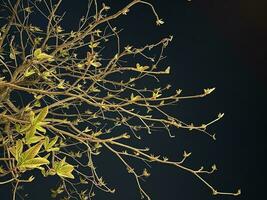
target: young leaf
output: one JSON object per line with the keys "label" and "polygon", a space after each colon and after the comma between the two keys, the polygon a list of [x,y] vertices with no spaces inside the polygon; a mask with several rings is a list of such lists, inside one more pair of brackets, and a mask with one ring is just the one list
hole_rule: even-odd
{"label": "young leaf", "polygon": [[58,83],[57,88],[61,89],[65,89],[64,82],[66,81],[62,80],[61,80],[59,84]]}
{"label": "young leaf", "polygon": [[25,161],[19,165],[19,169],[22,170],[28,169],[32,169],[40,167],[42,165],[51,163],[45,158],[41,158],[41,157],[39,158],[33,158]]}
{"label": "young leaf", "polygon": [[46,129],[45,129],[41,126],[41,122],[39,123],[34,127],[37,129],[37,130],[43,133],[46,133]]}
{"label": "young leaf", "polygon": [[6,172],[2,166],[0,164],[0,175]]}
{"label": "young leaf", "polygon": [[170,66],[166,68],[165,71],[166,74],[170,74]]}
{"label": "young leaf", "polygon": [[47,54],[42,52],[43,51],[39,48],[35,50],[34,53],[34,57],[38,60],[42,61],[43,60],[54,61],[54,60],[53,56]]}
{"label": "young leaf", "polygon": [[150,98],[155,99],[156,99],[162,95],[162,94],[159,93],[159,91],[156,91],[152,93],[152,97]]}
{"label": "young leaf", "polygon": [[35,145],[31,147],[26,151],[21,154],[21,162],[34,158],[39,152],[43,144],[43,141],[41,141]]}
{"label": "young leaf", "polygon": [[66,162],[65,161],[66,158],[62,159],[61,161],[57,162],[54,163],[54,169],[57,175],[61,177],[69,178],[74,179],[74,177],[72,173],[73,169],[74,171],[74,166],[69,164]]}
{"label": "young leaf", "polygon": [[49,148],[53,147],[56,143],[58,139],[58,136],[55,136],[50,142],[48,146]]}
{"label": "young leaf", "polygon": [[53,147],[56,143],[58,139],[58,136],[55,136],[49,143],[49,139],[47,136],[45,139],[44,147],[47,152],[53,151],[57,151],[60,149],[57,147]]}
{"label": "young leaf", "polygon": [[91,61],[90,64],[96,68],[101,67],[103,65],[99,62],[95,61]]}
{"label": "young leaf", "polygon": [[28,129],[25,133],[25,137],[26,141],[35,135],[36,131],[36,128],[33,126],[31,126],[30,129]]}
{"label": "young leaf", "polygon": [[136,65],[136,70],[140,72],[142,72],[150,68],[148,67],[150,66],[141,66],[138,62]]}
{"label": "young leaf", "polygon": [[32,76],[30,75],[35,74],[35,71],[32,69],[29,70],[28,68],[24,73],[24,76],[27,77]]}
{"label": "young leaf", "polygon": [[134,102],[140,100],[141,96],[137,95],[138,96],[134,96],[132,92],[131,97],[131,101]]}
{"label": "young leaf", "polygon": [[34,120],[34,124],[39,123],[37,122],[42,122],[44,120],[48,113],[48,107],[47,106],[43,108],[38,115]]}
{"label": "young leaf", "polygon": [[34,57],[36,57],[42,53],[42,52],[41,48],[39,48],[35,50],[34,53]]}
{"label": "young leaf", "polygon": [[36,143],[40,141],[45,137],[42,136],[33,136],[29,138],[26,138],[25,144],[31,144]]}
{"label": "young leaf", "polygon": [[23,144],[22,140],[19,139],[16,141],[16,145],[14,146],[9,149],[10,153],[14,156],[16,160],[18,160],[23,150]]}

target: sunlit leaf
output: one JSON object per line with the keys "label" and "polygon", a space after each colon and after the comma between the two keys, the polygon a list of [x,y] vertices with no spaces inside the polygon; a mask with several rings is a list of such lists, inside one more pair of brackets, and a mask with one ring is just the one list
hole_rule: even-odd
{"label": "sunlit leaf", "polygon": [[136,70],[142,72],[150,68],[148,67],[150,66],[141,66],[138,62],[136,65]]}
{"label": "sunlit leaf", "polygon": [[20,164],[19,167],[21,169],[32,169],[40,167],[42,165],[51,163],[45,158],[38,157],[40,158],[35,158],[29,159]]}
{"label": "sunlit leaf", "polygon": [[42,122],[44,120],[48,113],[48,107],[47,106],[43,108],[34,120],[34,124],[39,123],[37,122]]}
{"label": "sunlit leaf", "polygon": [[101,43],[99,42],[90,42],[89,47],[93,49],[94,48],[99,47],[97,46]]}
{"label": "sunlit leaf", "polygon": [[36,143],[40,141],[45,137],[42,136],[33,136],[29,138],[27,138],[25,143],[27,144],[31,144]]}
{"label": "sunlit leaf", "polygon": [[39,48],[34,51],[34,56],[36,57],[42,53],[42,52],[41,48]]}
{"label": "sunlit leaf", "polygon": [[10,59],[15,60],[16,58],[14,53],[10,53],[9,55]]}
{"label": "sunlit leaf", "polygon": [[27,77],[32,76],[30,75],[35,74],[35,71],[33,69],[28,69],[24,72],[24,76]]}
{"label": "sunlit leaf", "polygon": [[170,74],[170,67],[167,67],[165,70],[166,75],[167,74]]}
{"label": "sunlit leaf", "polygon": [[152,93],[152,97],[150,98],[155,99],[156,99],[162,95],[162,94],[159,93],[159,91],[155,91]]}
{"label": "sunlit leaf", "polygon": [[10,153],[14,156],[17,161],[21,155],[21,154],[23,150],[23,144],[22,140],[19,139],[16,141],[16,145],[15,145],[9,149]]}
{"label": "sunlit leaf", "polygon": [[61,177],[69,178],[74,179],[74,177],[72,173],[73,169],[74,171],[74,166],[69,164],[64,160],[67,158],[65,158],[60,161],[55,162],[54,165],[54,169],[57,175]]}
{"label": "sunlit leaf", "polygon": [[96,61],[94,61],[90,62],[91,65],[97,68],[101,66],[102,64],[101,63]]}
{"label": "sunlit leaf", "polygon": [[25,138],[27,144],[28,142],[28,140],[35,135],[36,131],[36,128],[34,126],[30,126],[32,127],[25,132]]}
{"label": "sunlit leaf", "polygon": [[137,95],[138,96],[134,96],[132,92],[131,97],[131,101],[133,102],[137,101],[141,99],[141,96]]}
{"label": "sunlit leaf", "polygon": [[39,152],[43,144],[43,141],[41,141],[35,145],[31,147],[27,150],[21,154],[21,162],[34,158]]}
{"label": "sunlit leaf", "polygon": [[46,129],[41,126],[39,122],[35,127],[37,131],[38,130],[39,132],[46,133]]}
{"label": "sunlit leaf", "polygon": [[61,148],[55,147],[53,147],[56,143],[58,140],[58,136],[56,136],[50,141],[49,142],[49,137],[45,137],[44,147],[47,152],[56,151],[57,151]]}
{"label": "sunlit leaf", "polygon": [[42,61],[43,60],[54,61],[54,57],[45,53],[44,54],[40,48],[39,48],[35,50],[34,53],[34,57],[38,60]]}

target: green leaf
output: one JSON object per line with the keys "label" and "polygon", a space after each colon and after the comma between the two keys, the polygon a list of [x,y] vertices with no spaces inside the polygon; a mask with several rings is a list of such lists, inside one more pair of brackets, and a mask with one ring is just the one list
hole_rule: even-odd
{"label": "green leaf", "polygon": [[10,59],[15,60],[16,58],[15,54],[12,52],[9,54]]}
{"label": "green leaf", "polygon": [[49,137],[46,136],[44,141],[44,145],[43,143],[45,149],[47,149],[47,148],[49,144]]}
{"label": "green leaf", "polygon": [[6,172],[3,167],[4,166],[0,166],[0,174],[2,174]]}
{"label": "green leaf", "polygon": [[58,151],[61,149],[59,147],[55,147],[53,148],[49,148],[47,151],[47,152]]}
{"label": "green leaf", "polygon": [[43,141],[41,141],[35,145],[31,147],[26,151],[21,154],[21,163],[30,159],[34,158],[39,152],[43,144]]}
{"label": "green leaf", "polygon": [[34,136],[36,132],[36,128],[33,126],[31,126],[29,130],[26,131],[25,136],[26,141],[27,140]]}
{"label": "green leaf", "polygon": [[31,128],[31,124],[27,124],[27,125],[22,126],[19,130],[20,133],[24,132],[30,129]]}
{"label": "green leaf", "polygon": [[37,57],[38,60],[43,60],[54,61],[53,56],[49,55],[45,53],[40,53]]}
{"label": "green leaf", "polygon": [[57,175],[61,177],[69,178],[74,179],[74,177],[72,173],[73,169],[74,171],[74,166],[69,164],[66,162],[65,161],[66,158],[64,157],[61,161],[57,162],[54,163],[54,169]]}
{"label": "green leaf", "polygon": [[45,129],[38,123],[35,127],[37,130],[43,133],[46,133],[46,129]]}
{"label": "green leaf", "polygon": [[136,65],[136,70],[142,72],[143,72],[148,69],[149,69],[149,66],[141,66],[138,62]]}
{"label": "green leaf", "polygon": [[17,140],[16,143],[16,154],[17,160],[21,154],[23,150],[23,145],[22,140]]}
{"label": "green leaf", "polygon": [[31,70],[27,69],[24,74],[25,77],[28,77],[32,75],[32,74],[36,74],[35,73],[34,69],[29,69]]}
{"label": "green leaf", "polygon": [[34,124],[39,123],[37,122],[42,122],[44,120],[48,113],[48,107],[47,106],[43,108],[38,115],[34,120]]}
{"label": "green leaf", "polygon": [[38,100],[34,102],[33,106],[37,107],[41,107],[41,104],[39,100]]}
{"label": "green leaf", "polygon": [[54,60],[53,56],[47,54],[42,52],[43,51],[39,48],[35,50],[34,53],[34,57],[38,60],[43,60],[54,61]]}
{"label": "green leaf", "polygon": [[47,136],[45,139],[44,147],[47,152],[53,151],[57,151],[61,148],[55,147],[53,147],[56,143],[58,139],[58,136],[55,136],[49,143],[49,139]]}
{"label": "green leaf", "polygon": [[32,111],[30,111],[29,114],[29,118],[31,123],[33,123],[33,121],[35,117],[35,113]]}
{"label": "green leaf", "polygon": [[138,96],[134,96],[134,94],[132,93],[130,98],[131,98],[132,103],[133,102],[137,101],[141,99],[141,96],[137,95]]}
{"label": "green leaf", "polygon": [[21,125],[19,124],[15,124],[15,130],[20,133],[21,127]]}
{"label": "green leaf", "polygon": [[51,163],[45,158],[40,157],[38,158],[33,158],[25,161],[19,165],[19,169],[21,170],[28,169],[30,169],[38,168],[42,165]]}
{"label": "green leaf", "polygon": [[41,48],[39,48],[35,50],[34,53],[34,57],[36,57],[42,53],[42,52]]}
{"label": "green leaf", "polygon": [[50,142],[48,147],[50,148],[55,145],[58,139],[58,136],[55,136]]}
{"label": "green leaf", "polygon": [[40,141],[45,137],[41,136],[33,136],[31,137],[26,139],[26,140],[25,144],[29,144],[36,143]]}
{"label": "green leaf", "polygon": [[14,146],[9,149],[10,153],[14,156],[16,160],[18,160],[23,150],[23,144],[22,140],[19,139],[16,141],[16,145]]}

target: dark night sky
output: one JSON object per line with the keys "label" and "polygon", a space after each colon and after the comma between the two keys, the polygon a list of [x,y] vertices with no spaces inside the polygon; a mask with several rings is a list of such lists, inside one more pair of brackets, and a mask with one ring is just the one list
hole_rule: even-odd
{"label": "dark night sky", "polygon": [[[219,189],[228,191],[235,190],[240,187],[243,194],[239,197],[212,196],[210,192],[201,182],[191,175],[169,166],[152,165],[152,175],[144,184],[144,188],[151,196],[153,200],[206,200],[263,199],[265,192],[264,182],[267,177],[264,162],[266,158],[266,143],[265,112],[267,77],[266,70],[267,58],[266,53],[267,17],[266,6],[262,1],[234,0],[194,0],[190,2],[183,0],[167,1],[151,0],[159,14],[164,19],[165,23],[162,27],[155,27],[153,16],[149,8],[143,5],[134,7],[129,14],[114,22],[124,29],[121,35],[122,43],[142,44],[154,42],[165,36],[174,35],[174,39],[166,52],[167,58],[164,62],[172,67],[172,72],[169,78],[164,78],[163,83],[170,82],[174,88],[181,88],[187,94],[200,91],[204,88],[216,86],[216,92],[204,99],[184,101],[179,103],[176,107],[171,107],[170,111],[178,117],[187,121],[194,121],[209,120],[220,112],[224,112],[226,117],[211,128],[218,134],[216,143],[204,135],[196,134],[188,134],[184,131],[178,130],[174,131],[177,137],[173,139],[162,133],[157,133],[145,137],[145,141],[156,152],[163,152],[173,159],[186,148],[194,153],[189,162],[190,166],[197,167],[202,165],[207,166],[216,163],[219,169],[217,173],[208,177],[209,181]],[[113,195],[99,193],[95,200],[138,200],[139,196],[134,179],[124,171],[124,167],[107,153],[105,158],[99,159],[98,169],[103,171],[103,175],[108,180],[110,184],[117,187],[117,193]],[[83,6],[81,2],[86,0],[66,1],[66,10],[71,9],[71,14],[67,23],[73,23],[71,15],[79,15]],[[106,2],[114,11],[125,5],[126,1],[111,0]],[[34,190],[30,199],[35,200],[41,194],[47,199],[45,192],[40,190],[40,185],[31,186]],[[10,198],[2,196],[3,190],[0,190],[0,199],[7,200]]]}

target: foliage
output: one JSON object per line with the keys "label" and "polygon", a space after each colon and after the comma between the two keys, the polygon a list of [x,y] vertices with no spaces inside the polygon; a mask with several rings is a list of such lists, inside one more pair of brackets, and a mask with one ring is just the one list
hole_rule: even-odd
{"label": "foliage", "polygon": [[[155,16],[156,26],[164,23],[157,14],[153,6],[148,1],[134,0],[118,11],[110,15],[110,7],[104,4],[97,6],[97,1],[88,0],[88,12],[80,19],[78,28],[68,31],[63,29],[61,25],[65,14],[58,14],[58,10],[62,1],[23,0],[9,1],[4,2],[1,19],[0,44],[0,65],[2,70],[0,80],[0,146],[1,150],[0,167],[1,184],[12,183],[14,187],[13,200],[15,200],[18,186],[20,184],[33,181],[34,177],[25,178],[34,170],[39,170],[44,177],[51,176],[59,177],[60,185],[55,189],[51,189],[53,198],[63,195],[63,199],[91,199],[95,194],[93,189],[98,188],[104,191],[112,193],[116,190],[110,188],[96,170],[95,157],[101,155],[102,149],[108,150],[123,163],[127,171],[134,176],[142,198],[150,199],[149,195],[142,189],[141,180],[151,175],[147,169],[134,169],[128,160],[136,159],[148,163],[158,163],[174,166],[192,174],[210,189],[215,194],[236,195],[240,194],[240,190],[235,193],[218,191],[201,176],[218,170],[214,164],[209,171],[202,167],[198,169],[191,169],[185,163],[186,159],[192,154],[185,151],[180,160],[172,161],[161,155],[153,155],[149,149],[137,147],[130,142],[137,138],[142,143],[141,135],[159,130],[165,130],[172,138],[171,127],[198,131],[209,136],[215,140],[215,135],[208,133],[208,127],[223,117],[222,113],[208,123],[197,125],[186,123],[165,112],[165,108],[181,100],[199,98],[209,95],[216,88],[207,88],[200,94],[185,96],[180,89],[172,91],[170,85],[156,87],[160,82],[160,76],[170,75],[170,66],[161,66],[164,51],[173,37],[165,37],[158,42],[141,47],[127,46],[120,46],[119,30],[111,24],[112,20],[128,13],[132,7],[139,3],[150,7]],[[102,54],[104,48],[109,46],[109,41],[113,38],[117,40],[117,46],[111,58]],[[32,19],[38,14],[44,18],[46,26],[34,25]],[[92,186],[90,190],[82,190],[74,189],[83,184],[87,186],[90,182]],[[151,57],[152,52],[159,50],[158,56]],[[145,81],[150,81],[149,86],[143,87]],[[139,61],[136,57],[143,57]]]}

